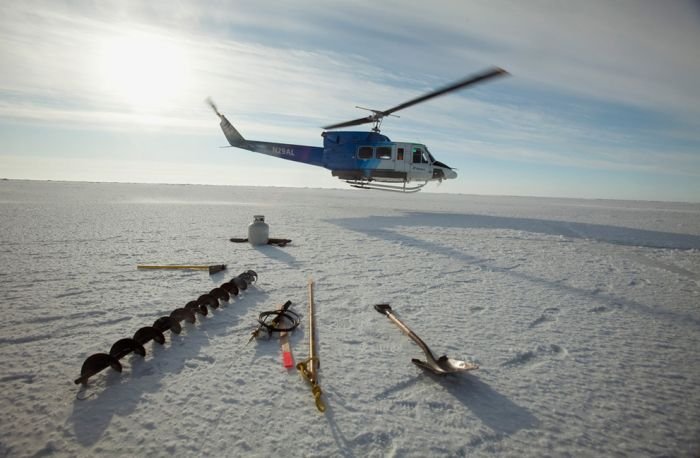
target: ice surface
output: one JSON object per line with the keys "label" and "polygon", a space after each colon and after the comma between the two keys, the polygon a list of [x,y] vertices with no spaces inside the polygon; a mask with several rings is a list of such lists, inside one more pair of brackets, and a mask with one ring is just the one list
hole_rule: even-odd
{"label": "ice surface", "polygon": [[[700,204],[416,194],[408,195],[355,190],[338,190],[0,181],[0,295],[3,323],[0,333],[0,455],[258,456],[425,456],[440,455],[557,456],[698,456],[700,447]],[[108,369],[91,378],[87,389],[73,384],[87,355],[108,351],[112,344],[249,268],[261,275],[257,285],[194,324],[184,323],[181,336],[166,332],[166,344],[147,343],[145,359],[133,354],[122,359],[123,374]],[[292,300],[294,309],[306,315],[306,280],[311,275],[316,282],[316,316],[321,386],[328,409],[324,415],[315,410],[311,391],[294,370],[284,370],[277,340],[246,343],[258,313]],[[388,301],[398,316],[437,353],[477,362],[481,368],[473,373],[439,378],[423,373],[409,361],[423,356],[419,348],[371,306]],[[244,237],[254,214],[264,214],[272,237],[293,239],[286,248],[230,243],[229,237]],[[230,270],[212,276],[200,271],[137,271],[136,264],[228,264]],[[297,362],[309,355],[306,319],[290,339]]]}

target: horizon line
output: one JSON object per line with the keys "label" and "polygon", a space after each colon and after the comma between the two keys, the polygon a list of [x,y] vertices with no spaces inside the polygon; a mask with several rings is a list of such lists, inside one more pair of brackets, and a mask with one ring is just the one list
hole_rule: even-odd
{"label": "horizon line", "polygon": [[[367,189],[365,190],[359,190],[341,187],[323,187],[301,186],[246,185],[230,184],[190,183],[148,182],[116,181],[65,180],[57,179],[10,178],[4,177],[0,177],[0,181],[24,181],[54,183],[78,183],[103,184],[148,185],[191,186],[226,187],[269,188],[279,189],[280,188],[299,189],[322,190],[334,190],[355,192],[358,191],[380,191]],[[581,197],[557,196],[525,195],[497,194],[483,194],[451,192],[431,192],[428,190],[423,190],[420,194],[463,196],[507,198],[526,198],[562,200],[606,201],[629,202],[637,202],[673,204],[700,205],[700,201],[655,200],[646,200],[642,199],[638,200],[621,198],[603,198]]]}

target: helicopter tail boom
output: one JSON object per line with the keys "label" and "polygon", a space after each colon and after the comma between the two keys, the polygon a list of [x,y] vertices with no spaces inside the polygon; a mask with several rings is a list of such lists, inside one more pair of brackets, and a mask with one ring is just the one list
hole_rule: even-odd
{"label": "helicopter tail boom", "polygon": [[220,126],[226,138],[231,146],[275,157],[317,166],[324,166],[323,157],[323,148],[310,146],[277,143],[247,140],[240,134],[224,115],[217,113],[221,119]]}
{"label": "helicopter tail boom", "polygon": [[260,141],[245,141],[246,146],[237,146],[239,147],[262,154],[311,165],[325,167],[323,160],[323,148],[310,146],[289,144],[276,143]]}

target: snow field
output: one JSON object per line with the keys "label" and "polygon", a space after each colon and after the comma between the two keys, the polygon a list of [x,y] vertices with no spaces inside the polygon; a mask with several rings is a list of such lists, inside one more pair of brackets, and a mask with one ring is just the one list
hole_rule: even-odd
{"label": "snow field", "polygon": [[[688,204],[416,194],[410,195],[343,190],[27,182],[0,182],[1,255],[0,288],[5,321],[0,334],[1,385],[0,455],[196,455],[225,456],[286,454],[296,456],[397,456],[460,455],[539,456],[662,455],[691,456],[698,453],[700,430],[700,312],[700,206]],[[87,389],[72,384],[86,356],[109,350],[111,344],[249,268],[258,271],[259,283],[194,324],[184,324],[181,336],[166,331],[166,345],[146,344],[146,357],[126,356],[122,375],[109,369],[91,378]],[[278,341],[263,339],[245,346],[258,314],[292,299],[293,309],[303,314],[302,326],[290,336],[296,362],[308,357],[306,279],[313,276],[321,385],[328,411],[318,414],[308,384],[282,367]],[[420,349],[371,306],[383,301],[437,353],[478,362],[482,368],[471,374],[438,378],[421,372],[409,360],[422,357]],[[265,214],[273,236],[293,239],[286,248],[230,243],[227,238],[244,236],[253,214]],[[227,264],[230,270],[212,276],[196,271],[136,271],[136,263],[177,263]]]}

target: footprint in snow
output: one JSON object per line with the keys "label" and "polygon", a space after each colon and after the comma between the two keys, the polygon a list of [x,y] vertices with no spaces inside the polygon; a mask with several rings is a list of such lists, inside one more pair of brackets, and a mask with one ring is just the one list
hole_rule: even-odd
{"label": "footprint in snow", "polygon": [[541,316],[532,322],[529,327],[532,328],[548,322],[556,321],[556,316],[559,312],[559,308],[547,308],[542,312]]}
{"label": "footprint in snow", "polygon": [[539,345],[536,349],[524,352],[518,352],[514,357],[503,363],[503,366],[509,367],[512,366],[535,365],[539,365],[545,362],[543,359],[551,359],[553,358],[560,359],[564,357],[569,353],[565,349],[555,344],[551,344],[549,345]]}

